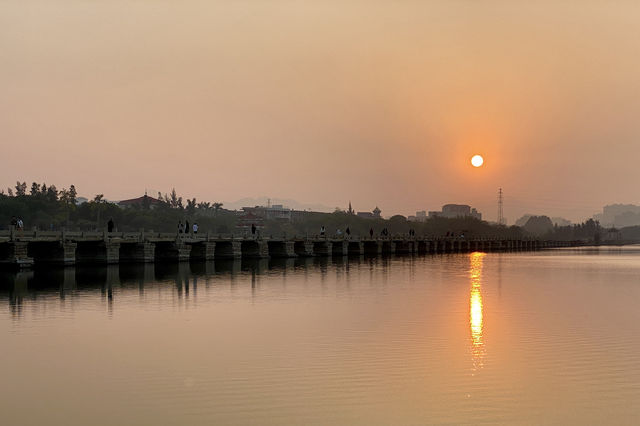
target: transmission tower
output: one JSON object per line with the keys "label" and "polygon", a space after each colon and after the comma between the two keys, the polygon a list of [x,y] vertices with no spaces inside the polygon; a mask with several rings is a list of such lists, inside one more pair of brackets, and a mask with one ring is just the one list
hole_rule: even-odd
{"label": "transmission tower", "polygon": [[503,213],[503,193],[502,188],[499,188],[498,197],[498,214],[497,223],[500,225],[505,225],[505,221]]}

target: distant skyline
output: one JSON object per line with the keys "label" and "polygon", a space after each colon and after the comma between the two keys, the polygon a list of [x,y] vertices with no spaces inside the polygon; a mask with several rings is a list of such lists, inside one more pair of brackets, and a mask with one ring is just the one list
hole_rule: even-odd
{"label": "distant skyline", "polygon": [[[331,1],[320,2],[182,1],[5,1],[0,3],[0,150],[0,188],[13,187],[16,180],[69,186],[74,183],[83,197],[103,193],[108,199],[140,197],[145,188],[175,189],[184,197],[220,201],[271,196],[307,204],[346,207],[349,201],[361,212],[379,206],[383,213],[410,215],[454,202],[476,207],[487,220],[496,220],[498,187],[505,191],[505,215],[510,224],[527,212],[582,221],[612,203],[640,203],[640,119],[640,3],[633,1],[544,1],[532,3],[499,1]],[[468,163],[473,154],[484,155],[485,164],[476,170]]]}

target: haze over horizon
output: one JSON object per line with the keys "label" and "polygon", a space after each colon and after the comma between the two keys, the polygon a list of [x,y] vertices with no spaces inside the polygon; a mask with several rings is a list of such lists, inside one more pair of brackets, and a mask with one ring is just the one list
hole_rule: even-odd
{"label": "haze over horizon", "polygon": [[[385,215],[438,209],[445,203],[468,203],[495,221],[497,188],[505,190],[505,214],[510,224],[527,212],[581,221],[600,211],[606,203],[639,203],[640,109],[640,4],[636,2],[565,1],[521,2],[405,1],[392,4],[382,1],[270,2],[234,1],[6,1],[0,3],[0,147],[3,153],[0,188],[13,187],[16,180],[78,187],[81,196],[103,193],[111,200],[138,197],[149,187],[168,192],[173,186],[184,197],[220,201],[268,195],[304,203],[346,207],[349,199],[360,212],[379,206]],[[475,170],[468,162],[473,154],[483,154],[486,165]]]}

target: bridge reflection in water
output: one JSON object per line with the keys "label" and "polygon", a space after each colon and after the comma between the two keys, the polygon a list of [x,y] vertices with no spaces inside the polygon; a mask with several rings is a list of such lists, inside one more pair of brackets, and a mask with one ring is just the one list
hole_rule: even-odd
{"label": "bridge reflection in water", "polygon": [[45,299],[57,299],[64,300],[79,294],[91,294],[103,297],[110,308],[117,298],[133,291],[143,295],[153,289],[173,287],[179,298],[194,295],[199,286],[220,283],[232,286],[238,281],[248,278],[254,288],[259,284],[262,276],[286,275],[292,273],[306,274],[317,269],[324,280],[330,265],[339,274],[349,274],[348,264],[374,269],[387,266],[391,258],[377,257],[336,258],[324,257],[300,258],[246,259],[205,261],[197,262],[163,262],[147,264],[130,264],[45,267],[19,271],[5,270],[0,269],[0,301],[7,301],[14,315],[20,316],[24,302]]}
{"label": "bridge reflection in water", "polygon": [[486,253],[476,252],[470,253],[470,266],[469,273],[470,285],[469,314],[470,336],[473,365],[473,370],[476,371],[482,368],[484,360],[485,350],[483,338],[483,310],[482,287],[482,279],[483,259]]}

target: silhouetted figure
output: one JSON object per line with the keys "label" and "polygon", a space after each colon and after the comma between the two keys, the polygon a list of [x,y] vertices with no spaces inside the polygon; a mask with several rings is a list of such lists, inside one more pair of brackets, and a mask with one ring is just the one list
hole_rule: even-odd
{"label": "silhouetted figure", "polygon": [[253,236],[255,236],[256,232],[256,228],[257,229],[255,224],[252,224],[251,227],[251,231]]}
{"label": "silhouetted figure", "polygon": [[24,226],[23,223],[23,222],[21,218],[18,218],[17,221],[17,229],[21,231],[22,231]]}
{"label": "silhouetted figure", "polygon": [[369,232],[370,236],[370,238],[373,238],[374,231],[373,228],[370,228]]}
{"label": "silhouetted figure", "polygon": [[16,229],[18,224],[17,219],[15,216],[12,216],[10,224],[12,228],[12,229]]}
{"label": "silhouetted figure", "polygon": [[107,231],[110,233],[112,233],[114,229],[114,222],[112,218],[110,218],[107,224]]}
{"label": "silhouetted figure", "polygon": [[351,232],[350,233],[350,229],[348,226],[345,231],[346,235],[349,236],[350,236]]}
{"label": "silhouetted figure", "polygon": [[325,236],[325,229],[324,225],[322,225],[320,230],[320,234],[321,236]]}
{"label": "silhouetted figure", "polygon": [[190,232],[189,223],[187,219],[185,222],[185,234],[191,233]]}
{"label": "silhouetted figure", "polygon": [[178,227],[178,231],[181,235],[182,234],[184,229],[183,226],[182,222],[180,221],[179,220]]}
{"label": "silhouetted figure", "polygon": [[196,234],[197,234],[198,230],[198,224],[196,223],[194,223],[192,229],[193,229],[193,233]]}

